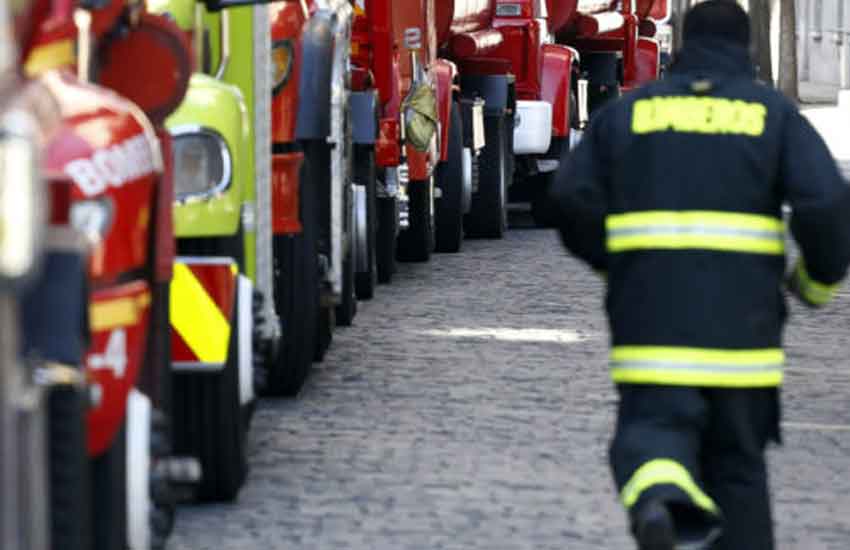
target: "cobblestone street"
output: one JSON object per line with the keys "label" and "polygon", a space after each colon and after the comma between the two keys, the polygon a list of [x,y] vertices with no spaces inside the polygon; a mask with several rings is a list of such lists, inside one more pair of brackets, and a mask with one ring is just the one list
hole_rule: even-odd
{"label": "cobblestone street", "polygon": [[[338,330],[326,361],[318,366],[298,399],[260,402],[249,437],[251,472],[236,504],[181,508],[169,550],[223,550],[346,549],[367,550],[438,549],[621,550],[633,549],[607,468],[607,446],[612,428],[615,398],[606,367],[607,326],[601,309],[604,284],[589,270],[563,253],[556,235],[548,230],[513,229],[504,241],[466,241],[462,255],[437,255],[430,265],[402,265],[393,285],[380,288],[374,302],[362,303],[353,328]],[[845,550],[850,548],[850,364],[848,360],[850,293],[846,289],[837,301],[816,315],[794,304],[787,337],[789,361],[784,408],[784,447],[770,453],[780,550]]]}

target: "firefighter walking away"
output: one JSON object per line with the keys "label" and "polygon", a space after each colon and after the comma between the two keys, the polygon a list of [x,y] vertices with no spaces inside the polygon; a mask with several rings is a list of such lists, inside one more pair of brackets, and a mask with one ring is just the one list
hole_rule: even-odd
{"label": "firefighter walking away", "polygon": [[[723,550],[768,550],[775,547],[764,449],[770,441],[780,442],[779,389],[783,380],[782,330],[787,316],[783,287],[814,308],[830,301],[850,262],[850,191],[822,139],[791,102],[777,92],[756,82],[749,54],[750,26],[747,14],[732,0],[707,0],[686,13],[682,47],[667,78],[651,84],[601,109],[551,191],[558,208],[558,225],[565,247],[607,277],[607,310],[611,332],[610,369],[619,394],[616,431],[609,451],[613,477],[641,550],[685,548]],[[799,245],[799,258],[787,269],[783,203],[791,206],[790,233]]]}

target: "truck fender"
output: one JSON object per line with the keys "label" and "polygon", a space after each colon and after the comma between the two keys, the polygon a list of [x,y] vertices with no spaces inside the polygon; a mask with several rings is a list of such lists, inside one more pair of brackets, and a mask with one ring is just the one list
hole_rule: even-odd
{"label": "truck fender", "polygon": [[330,109],[331,97],[331,85],[334,55],[334,46],[335,26],[332,14],[320,9],[309,19],[302,36],[302,49],[301,72],[299,80],[299,97],[311,99],[307,101],[300,101],[296,127],[296,139],[304,140],[311,139],[323,139],[330,135],[331,117]]}
{"label": "truck fender", "polygon": [[451,121],[451,112],[453,97],[453,83],[457,74],[457,68],[455,64],[447,60],[439,59],[432,64],[430,72],[434,76],[434,80],[436,85],[438,114],[440,125],[440,162],[448,161],[448,139]]}
{"label": "truck fender", "polygon": [[366,90],[368,91],[352,92],[349,97],[352,121],[352,140],[354,144],[365,145],[374,145],[376,141],[378,133],[378,122],[377,118],[378,106],[378,99],[376,90]]}
{"label": "truck fender", "polygon": [[461,81],[462,95],[469,98],[482,97],[485,101],[484,116],[498,116],[504,114],[506,110],[513,109],[515,105],[515,99],[512,94],[512,81],[513,77],[505,74],[493,75],[469,74],[461,74]]}
{"label": "truck fender", "polygon": [[574,52],[569,48],[561,45],[547,44],[542,47],[541,99],[552,105],[552,135],[558,137],[565,137],[569,135],[570,129],[570,97]]}

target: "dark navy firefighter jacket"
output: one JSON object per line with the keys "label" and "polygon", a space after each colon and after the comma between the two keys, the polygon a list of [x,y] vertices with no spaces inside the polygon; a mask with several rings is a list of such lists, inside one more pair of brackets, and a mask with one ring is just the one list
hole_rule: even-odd
{"label": "dark navy firefighter jacket", "polygon": [[831,299],[850,262],[850,192],[823,140],[793,104],[776,91],[756,82],[747,51],[727,44],[700,41],[682,51],[667,78],[639,89],[597,112],[583,140],[559,172],[551,192],[559,210],[559,227],[565,247],[608,277],[607,307],[612,337],[611,364],[613,381],[623,383],[719,387],[770,387],[782,384],[782,331],[786,315],[783,287],[786,245],[782,206],[788,204],[793,212],[788,226],[802,253],[788,280],[789,288],[811,306],[823,305]]}

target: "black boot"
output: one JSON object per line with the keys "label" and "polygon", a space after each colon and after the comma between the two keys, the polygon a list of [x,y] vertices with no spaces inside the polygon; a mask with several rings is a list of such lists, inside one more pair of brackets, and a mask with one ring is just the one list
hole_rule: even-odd
{"label": "black boot", "polygon": [[671,513],[665,505],[659,501],[651,500],[644,503],[633,513],[633,531],[640,550],[674,550],[676,546],[676,539],[674,523]]}

